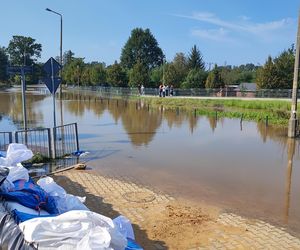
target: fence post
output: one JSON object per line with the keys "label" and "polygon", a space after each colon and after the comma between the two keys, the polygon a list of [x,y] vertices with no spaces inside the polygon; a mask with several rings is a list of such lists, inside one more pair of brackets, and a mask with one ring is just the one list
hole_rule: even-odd
{"label": "fence post", "polygon": [[54,127],[52,131],[53,138],[52,141],[52,158],[55,159],[57,154],[56,151],[56,127]]}
{"label": "fence post", "polygon": [[73,123],[75,124],[75,130],[76,144],[77,151],[79,151],[79,145],[78,134],[78,130],[77,123]]}
{"label": "fence post", "polygon": [[19,142],[18,139],[18,132],[16,130],[15,135],[15,142],[18,143]]}
{"label": "fence post", "polygon": [[48,142],[48,150],[49,158],[53,158],[52,154],[51,145],[52,144],[51,141],[52,143],[51,137],[51,133],[50,128],[47,128]]}
{"label": "fence post", "polygon": [[12,132],[9,132],[9,143],[12,143]]}

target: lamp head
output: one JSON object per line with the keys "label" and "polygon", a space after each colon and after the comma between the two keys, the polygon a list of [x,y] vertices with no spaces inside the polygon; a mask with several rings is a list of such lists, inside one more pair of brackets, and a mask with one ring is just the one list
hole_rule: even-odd
{"label": "lamp head", "polygon": [[46,8],[46,11],[48,11],[52,12],[52,10],[48,8]]}

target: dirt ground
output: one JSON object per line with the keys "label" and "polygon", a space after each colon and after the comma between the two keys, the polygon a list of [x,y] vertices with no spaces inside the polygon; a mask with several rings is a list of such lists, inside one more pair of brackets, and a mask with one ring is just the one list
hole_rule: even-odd
{"label": "dirt ground", "polygon": [[[245,232],[245,228],[240,228],[228,226],[224,226],[216,221],[219,215],[219,209],[189,202],[181,200],[182,201],[173,201],[166,205],[160,205],[152,207],[146,212],[147,219],[142,223],[142,227],[146,229],[148,237],[152,240],[162,241],[165,242],[165,247],[171,249],[187,249],[200,246],[204,247],[209,246],[209,239],[217,237],[216,232],[222,231],[231,232],[242,234]],[[145,245],[148,243],[143,241],[140,243]]]}
{"label": "dirt ground", "polygon": [[145,250],[150,249],[156,250],[167,249],[190,249],[202,247],[209,247],[211,239],[218,238],[221,232],[227,233],[233,233],[236,235],[242,235],[248,230],[244,227],[240,227],[221,224],[218,220],[221,211],[219,208],[207,206],[206,204],[193,203],[189,201],[175,199],[159,194],[153,192],[147,188],[139,186],[116,177],[112,177],[102,176],[89,171],[85,172],[73,170],[61,173],[55,176],[55,180],[69,192],[75,195],[83,196],[87,197],[86,205],[93,211],[104,215],[113,218],[121,214],[130,219],[133,224],[136,240]]}

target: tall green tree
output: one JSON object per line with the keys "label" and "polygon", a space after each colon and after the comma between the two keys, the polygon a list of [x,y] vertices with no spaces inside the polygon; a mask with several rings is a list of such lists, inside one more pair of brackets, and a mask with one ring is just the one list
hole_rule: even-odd
{"label": "tall green tree", "polygon": [[150,69],[154,68],[162,64],[164,56],[162,50],[158,45],[157,41],[149,29],[136,28],[132,30],[132,31],[130,36],[122,50],[121,57],[120,56],[121,61],[121,65],[126,69],[130,69],[139,61]]}
{"label": "tall green tree", "polygon": [[271,56],[269,56],[268,59],[263,67],[258,70],[256,80],[257,88],[262,89],[270,89],[274,88],[275,84],[278,80],[277,70],[275,65]]}
{"label": "tall green tree", "polygon": [[63,65],[67,65],[68,64],[75,58],[74,56],[75,54],[70,50],[66,51],[65,51],[63,55]]}
{"label": "tall green tree", "polygon": [[128,82],[126,73],[123,69],[119,63],[115,62],[114,64],[107,67],[107,83],[112,86],[117,87],[126,87],[128,86]]}
{"label": "tall green tree", "polygon": [[262,68],[258,71],[256,75],[256,79],[257,87],[261,89],[276,89],[280,88],[285,89],[291,89],[293,84],[293,76],[295,56],[295,50],[293,46],[287,50],[284,50],[279,56],[273,59],[269,55],[268,59]]}
{"label": "tall green tree", "polygon": [[188,68],[188,64],[186,56],[182,53],[177,53],[174,58],[172,63],[167,66],[165,71],[165,75],[166,83],[170,84],[177,88],[181,87],[180,86],[184,81],[189,71]]}
{"label": "tall green tree", "polygon": [[150,71],[150,87],[158,87],[162,81],[163,77],[163,66],[159,66],[151,70]]}
{"label": "tall green tree", "polygon": [[135,87],[143,85],[146,87],[149,87],[150,78],[149,75],[148,68],[139,61],[133,66],[134,67],[130,70],[129,77],[129,84],[131,87]]}
{"label": "tall green tree", "polygon": [[63,68],[63,82],[69,84],[82,85],[82,75],[84,71],[85,67],[85,64],[83,58],[74,58],[72,61]]}
{"label": "tall green tree", "polygon": [[203,70],[199,69],[193,69],[191,70],[190,70],[185,80],[181,85],[181,88],[204,88],[208,73]]}
{"label": "tall green tree", "polygon": [[214,69],[211,71],[209,73],[206,80],[205,87],[209,89],[216,88],[224,87],[224,83],[221,77],[221,75],[217,65],[215,65]]}
{"label": "tall green tree", "polygon": [[6,53],[5,48],[3,47],[1,48],[0,46],[0,81],[5,81],[9,78],[8,77],[6,73],[6,68],[8,64],[8,57]]}
{"label": "tall green tree", "polygon": [[102,63],[98,63],[96,64],[92,64],[92,65],[90,73],[91,74],[90,76],[91,84],[95,85],[98,84],[102,84],[106,83],[106,72],[105,67]]}
{"label": "tall green tree", "polygon": [[35,42],[36,40],[30,37],[20,36],[13,36],[13,38],[11,39],[7,48],[7,53],[9,54],[10,58],[10,63],[13,65],[33,65],[37,60],[37,58],[40,58],[42,49],[42,45],[38,43]]}
{"label": "tall green tree", "polygon": [[294,63],[295,61],[295,50],[293,46],[287,50],[284,50],[279,56],[274,59],[274,63],[276,68],[277,76],[277,80],[274,87],[277,88],[287,89],[291,89],[293,84]]}
{"label": "tall green tree", "polygon": [[200,51],[197,47],[198,46],[194,45],[191,50],[188,57],[188,65],[189,69],[198,69],[205,70],[205,61],[204,63],[202,55]]}

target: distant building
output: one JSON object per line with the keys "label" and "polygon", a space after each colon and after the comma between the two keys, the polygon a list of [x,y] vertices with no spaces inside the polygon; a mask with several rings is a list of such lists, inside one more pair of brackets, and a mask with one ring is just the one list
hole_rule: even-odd
{"label": "distant building", "polygon": [[237,86],[234,90],[236,91],[236,96],[239,97],[255,97],[256,91],[256,83],[241,83],[241,84]]}

